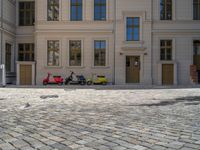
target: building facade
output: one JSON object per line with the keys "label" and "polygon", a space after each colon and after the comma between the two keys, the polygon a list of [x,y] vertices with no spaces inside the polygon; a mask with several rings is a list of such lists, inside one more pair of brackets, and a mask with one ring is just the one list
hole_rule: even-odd
{"label": "building facade", "polygon": [[[7,75],[7,82],[20,85],[33,84],[41,85],[44,77],[49,73],[66,77],[73,71],[77,74],[82,74],[89,79],[94,75],[105,75],[110,83],[116,84],[157,85],[186,85],[199,83],[200,79],[200,0],[115,0],[16,0],[18,1],[10,0],[6,1],[0,0],[1,4],[1,27],[1,63],[6,65]],[[12,74],[16,74],[16,78],[11,78]]]}

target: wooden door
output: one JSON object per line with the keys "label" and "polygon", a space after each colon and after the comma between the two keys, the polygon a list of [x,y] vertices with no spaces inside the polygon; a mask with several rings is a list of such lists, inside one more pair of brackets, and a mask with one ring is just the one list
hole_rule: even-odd
{"label": "wooden door", "polygon": [[163,64],[162,67],[162,84],[165,85],[173,85],[174,83],[174,65],[172,64]]}
{"label": "wooden door", "polygon": [[20,85],[32,85],[32,65],[20,65]]}
{"label": "wooden door", "polygon": [[140,57],[138,56],[127,56],[126,59],[126,83],[139,83],[140,81]]}

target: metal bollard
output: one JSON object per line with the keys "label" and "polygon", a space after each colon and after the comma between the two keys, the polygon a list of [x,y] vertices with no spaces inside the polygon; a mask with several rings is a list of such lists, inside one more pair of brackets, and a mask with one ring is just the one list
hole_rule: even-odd
{"label": "metal bollard", "polygon": [[6,85],[6,77],[5,64],[1,64],[0,67],[0,68],[2,71],[2,86],[5,87]]}

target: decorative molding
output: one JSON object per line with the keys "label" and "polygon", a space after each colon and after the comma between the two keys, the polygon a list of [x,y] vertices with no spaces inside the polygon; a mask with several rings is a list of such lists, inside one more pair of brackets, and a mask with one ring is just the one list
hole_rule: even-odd
{"label": "decorative molding", "polygon": [[129,51],[131,50],[136,51],[134,50],[139,51],[137,50],[141,51],[144,51],[148,48],[144,47],[124,47],[120,48],[124,51],[128,51],[127,50]]}
{"label": "decorative molding", "polygon": [[35,33],[113,33],[113,30],[112,29],[108,30],[110,29],[105,30],[107,29],[38,29],[40,30],[36,30]]}

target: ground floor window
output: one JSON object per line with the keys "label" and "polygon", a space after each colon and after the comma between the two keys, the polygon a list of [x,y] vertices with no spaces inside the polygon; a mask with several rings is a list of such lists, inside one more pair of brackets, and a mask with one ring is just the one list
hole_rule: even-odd
{"label": "ground floor window", "polygon": [[50,66],[59,66],[59,40],[50,40],[48,41],[47,42],[47,49],[48,47],[47,52],[47,65]]}
{"label": "ground floor window", "polygon": [[161,40],[160,43],[160,60],[172,60],[172,40]]}
{"label": "ground floor window", "polygon": [[69,54],[70,56],[69,61],[69,65],[72,66],[81,66],[81,61],[82,60],[81,56],[82,58],[81,54],[82,56],[81,51],[81,40],[70,40],[69,43]]}
{"label": "ground floor window", "polygon": [[22,43],[18,45],[18,61],[34,61],[34,44],[32,43]]}
{"label": "ground floor window", "polygon": [[106,66],[106,41],[104,40],[95,40],[94,43],[94,66]]}
{"label": "ground floor window", "polygon": [[11,50],[11,44],[6,43],[6,48],[5,46],[6,50],[5,56],[6,54],[5,59],[6,72],[11,72],[11,62],[12,58],[11,60],[12,55]]}
{"label": "ground floor window", "polygon": [[200,83],[200,40],[194,40],[193,43],[193,53],[194,53],[193,57],[194,65],[196,66],[198,79],[198,83]]}

